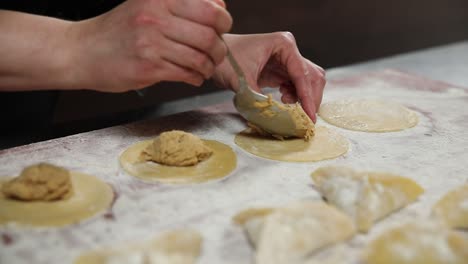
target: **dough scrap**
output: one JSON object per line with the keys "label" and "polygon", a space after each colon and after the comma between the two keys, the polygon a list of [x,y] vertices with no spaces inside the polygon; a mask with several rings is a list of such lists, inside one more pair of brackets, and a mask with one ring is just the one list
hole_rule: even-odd
{"label": "dough scrap", "polygon": [[433,208],[432,212],[434,216],[441,220],[451,228],[468,228],[468,183],[449,192],[436,203]]}
{"label": "dough scrap", "polygon": [[346,99],[322,104],[318,113],[322,119],[329,123],[339,127],[351,130],[370,132],[386,132],[397,131],[413,127],[418,124],[418,117],[415,112],[397,103],[385,101],[368,99]]}
{"label": "dough scrap", "polygon": [[251,242],[256,248],[255,263],[262,264],[302,263],[304,259],[314,253],[315,251],[325,247],[351,238],[355,233],[354,225],[351,219],[345,214],[321,201],[299,201],[280,208],[266,208],[250,209],[241,212],[233,218],[235,222],[243,226]]}
{"label": "dough scrap", "polygon": [[273,160],[299,162],[309,162],[335,158],[344,154],[348,151],[349,144],[346,138],[336,132],[325,127],[317,127],[315,131],[315,135],[310,141],[306,142],[300,139],[291,139],[279,140],[269,137],[261,136],[250,130],[245,130],[239,133],[235,137],[235,143],[244,150],[254,155]]}
{"label": "dough scrap", "polygon": [[386,173],[374,172],[359,172],[347,167],[330,166],[320,168],[312,173],[312,177],[318,189],[327,201],[343,211],[353,219],[358,230],[362,232],[366,232],[370,229],[374,222],[381,219],[395,211],[403,207],[416,200],[418,196],[424,192],[423,188],[411,179]]}
{"label": "dough scrap", "polygon": [[192,134],[182,131],[175,130],[161,133],[142,153],[142,161],[153,161],[164,165],[175,166],[193,166],[209,158],[213,152],[200,138]]}
{"label": "dough scrap", "polygon": [[125,150],[120,157],[120,165],[127,173],[133,176],[144,180],[178,184],[198,183],[222,178],[232,172],[236,167],[237,159],[235,154],[229,146],[214,140],[202,140],[207,147],[213,150],[213,153],[209,159],[192,166],[181,167],[164,165],[149,161],[142,162],[140,156],[143,150],[147,149],[153,142],[153,140],[145,140],[134,144]]}
{"label": "dough scrap", "polygon": [[202,237],[198,232],[191,230],[176,230],[167,232],[150,242],[117,248],[103,249],[83,254],[75,260],[74,264],[194,264],[201,252]]}
{"label": "dough scrap", "polygon": [[65,199],[71,195],[72,190],[72,186],[69,173],[66,169],[46,163],[35,164],[24,169],[19,176],[3,184],[1,189],[4,195],[9,198],[26,201],[48,201]]}
{"label": "dough scrap", "polygon": [[396,263],[403,264],[464,264],[468,263],[468,240],[455,232],[441,225],[421,220],[422,221],[408,223],[402,226],[388,230],[371,242],[365,251],[363,258],[367,264],[392,264]]}
{"label": "dough scrap", "polygon": [[[274,119],[277,114],[271,110],[272,105],[278,108],[287,112],[293,121],[295,126],[295,136],[299,138],[303,138],[305,141],[309,141],[314,135],[314,124],[305,112],[302,107],[299,103],[293,104],[281,104],[272,99],[272,95],[268,94],[268,101],[256,101],[253,106],[260,110],[260,114],[264,117]],[[256,124],[250,124],[250,126],[256,130],[260,135],[270,135],[276,138],[282,139],[285,137],[281,135],[271,134],[267,131],[263,130],[261,127]]]}
{"label": "dough scrap", "polygon": [[[22,201],[10,199],[6,197],[0,192],[0,225],[10,223],[15,223],[20,225],[49,227],[54,226],[62,226],[76,223],[93,216],[109,207],[112,203],[114,196],[112,188],[107,184],[95,177],[77,172],[70,172],[71,183],[73,187],[73,192],[66,200],[46,201]],[[5,179],[0,179],[0,189],[6,183]]]}

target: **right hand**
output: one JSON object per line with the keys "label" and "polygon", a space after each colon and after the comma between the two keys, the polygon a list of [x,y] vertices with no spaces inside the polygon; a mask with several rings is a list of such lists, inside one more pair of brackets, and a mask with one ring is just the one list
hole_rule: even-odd
{"label": "right hand", "polygon": [[199,86],[214,73],[216,66],[222,62],[226,54],[226,48],[220,36],[230,30],[232,23],[232,19],[221,0],[128,0],[116,8],[102,15],[88,20],[72,23],[68,32],[72,49],[70,58],[75,64],[69,78],[79,88],[84,88],[110,92],[119,92],[142,88],[161,81],[177,81]]}

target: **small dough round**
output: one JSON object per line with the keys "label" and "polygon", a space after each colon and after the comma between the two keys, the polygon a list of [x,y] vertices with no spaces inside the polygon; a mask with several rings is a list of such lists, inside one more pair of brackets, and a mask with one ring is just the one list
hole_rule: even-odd
{"label": "small dough round", "polygon": [[[114,197],[113,189],[107,184],[96,177],[81,173],[75,172],[70,172],[73,189],[73,193],[68,199],[55,201],[22,201],[6,198],[0,191],[0,224],[4,224],[12,222],[22,225],[37,226],[62,226],[75,223],[93,216],[96,214],[105,210],[112,204]],[[0,187],[6,182],[3,178],[0,182]]]}
{"label": "small dough round", "polygon": [[418,123],[418,117],[415,112],[397,103],[367,99],[345,99],[322,104],[319,110],[320,117],[329,123],[339,127],[351,130],[370,132],[385,132],[398,131],[413,127]]}
{"label": "small dough round", "polygon": [[163,165],[151,161],[141,162],[140,155],[154,140],[145,140],[134,144],[124,151],[120,157],[120,163],[122,167],[128,174],[144,180],[156,181],[164,183],[181,184],[198,183],[216,179],[223,178],[235,169],[237,162],[236,155],[230,147],[217,141],[211,140],[203,140],[207,147],[213,150],[211,157],[193,166],[180,167]]}
{"label": "small dough round", "polygon": [[244,131],[237,134],[235,138],[235,143],[244,150],[254,155],[273,160],[299,162],[309,162],[335,158],[342,155],[348,151],[349,144],[346,138],[336,132],[325,127],[317,127],[315,131],[315,135],[307,142],[302,139],[290,139],[280,140],[269,137],[260,136],[256,134],[249,134]]}

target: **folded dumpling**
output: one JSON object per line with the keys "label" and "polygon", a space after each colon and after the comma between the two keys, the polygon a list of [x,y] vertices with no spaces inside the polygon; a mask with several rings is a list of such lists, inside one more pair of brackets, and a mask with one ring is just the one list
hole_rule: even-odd
{"label": "folded dumpling", "polygon": [[416,200],[418,196],[424,192],[423,188],[411,179],[386,173],[374,172],[358,172],[350,168],[344,167],[335,167],[331,166],[320,168],[313,172],[312,177],[318,189],[327,201],[341,210],[351,217],[354,221],[358,230],[362,232],[367,232],[373,224],[376,221],[403,207]]}
{"label": "folded dumpling", "polygon": [[367,264],[425,264],[468,264],[468,240],[459,234],[438,223],[422,220],[424,221],[412,222],[396,228],[388,230],[371,242],[365,251],[364,256],[364,262]]}
{"label": "folded dumpling", "polygon": [[258,264],[287,264],[299,263],[312,254],[317,250],[335,243],[346,240],[353,236],[355,232],[354,226],[352,220],[345,214],[321,201],[301,201],[279,208],[270,208],[250,209],[242,212],[234,217],[234,221],[243,226],[251,242],[256,248],[255,262]]}
{"label": "folded dumpling", "polygon": [[165,233],[152,241],[141,244],[124,247],[97,250],[80,256],[75,262],[75,264],[195,264],[201,250],[202,237],[198,232],[190,230],[177,230]]}
{"label": "folded dumpling", "polygon": [[468,184],[466,184],[449,192],[436,203],[433,208],[433,215],[445,223],[450,227],[455,228],[468,228]]}

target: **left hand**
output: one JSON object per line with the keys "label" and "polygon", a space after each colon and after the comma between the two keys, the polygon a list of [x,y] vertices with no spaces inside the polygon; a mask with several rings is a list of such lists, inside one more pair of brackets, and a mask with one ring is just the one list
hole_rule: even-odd
{"label": "left hand", "polygon": [[[261,92],[261,88],[268,87],[279,87],[280,91],[282,95],[281,100],[285,103],[293,103],[300,101],[303,108],[310,118],[315,122],[316,118],[315,114],[318,110],[322,99],[323,90],[325,85],[325,71],[319,66],[313,63],[301,55],[298,49],[294,38],[292,34],[288,32],[278,32],[274,33],[246,35],[241,35],[225,34],[223,37],[238,62],[245,73],[248,84],[256,91]],[[213,77],[214,81],[221,86],[236,91],[238,86],[237,76],[226,58],[217,68]]]}

